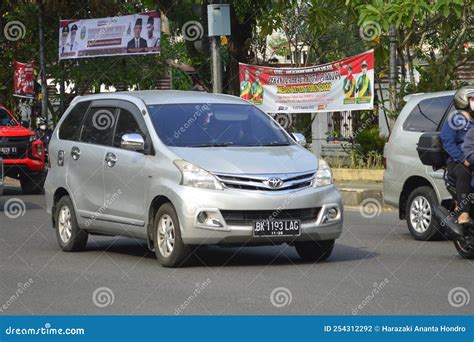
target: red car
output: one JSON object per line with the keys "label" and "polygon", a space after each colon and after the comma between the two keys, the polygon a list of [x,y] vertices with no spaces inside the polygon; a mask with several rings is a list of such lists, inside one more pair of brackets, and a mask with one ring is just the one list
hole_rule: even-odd
{"label": "red car", "polygon": [[4,176],[19,179],[20,181],[23,193],[28,194],[37,194],[42,192],[46,174],[45,163],[45,154],[43,142],[37,138],[34,132],[20,125],[14,117],[4,106],[0,105],[0,156],[3,160]]}

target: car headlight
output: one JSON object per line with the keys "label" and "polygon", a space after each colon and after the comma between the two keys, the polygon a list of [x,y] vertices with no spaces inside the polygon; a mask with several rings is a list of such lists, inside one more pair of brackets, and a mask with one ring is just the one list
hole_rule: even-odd
{"label": "car headlight", "polygon": [[329,185],[333,183],[333,178],[331,169],[325,160],[321,159],[319,159],[318,168],[315,178],[314,182],[314,186],[317,187],[322,186]]}
{"label": "car headlight", "polygon": [[212,174],[205,170],[195,165],[184,160],[175,160],[174,163],[180,171],[182,175],[181,181],[181,185],[189,186],[199,188],[219,190],[223,190],[222,184]]}

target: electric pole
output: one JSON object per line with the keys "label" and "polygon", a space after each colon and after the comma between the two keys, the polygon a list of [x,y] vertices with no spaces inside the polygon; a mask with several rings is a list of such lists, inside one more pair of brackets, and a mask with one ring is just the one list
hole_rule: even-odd
{"label": "electric pole", "polygon": [[44,5],[42,0],[38,0],[38,22],[39,42],[40,48],[39,52],[41,76],[42,109],[41,115],[46,118],[47,122],[49,121],[49,118],[47,106],[48,97],[47,90],[46,65],[45,60],[45,48],[43,24],[44,12]]}
{"label": "electric pole", "polygon": [[396,102],[396,97],[397,69],[396,46],[396,33],[395,26],[391,23],[389,32],[390,54],[390,63],[389,86],[389,93],[390,111],[392,115],[395,113],[397,105]]}

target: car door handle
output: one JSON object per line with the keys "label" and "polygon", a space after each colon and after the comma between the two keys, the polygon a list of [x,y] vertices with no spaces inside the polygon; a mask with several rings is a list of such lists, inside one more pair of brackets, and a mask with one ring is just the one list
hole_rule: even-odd
{"label": "car door handle", "polygon": [[71,152],[71,156],[73,159],[74,160],[78,160],[80,158],[80,154],[81,154],[80,150],[77,146],[73,146],[75,147],[72,147]]}
{"label": "car door handle", "polygon": [[108,167],[113,167],[115,164],[117,160],[117,158],[115,154],[110,152],[108,152],[105,157],[105,161],[106,161]]}

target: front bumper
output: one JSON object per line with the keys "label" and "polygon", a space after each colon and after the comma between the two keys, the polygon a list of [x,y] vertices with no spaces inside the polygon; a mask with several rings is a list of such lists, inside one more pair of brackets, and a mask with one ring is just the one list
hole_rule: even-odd
{"label": "front bumper", "polygon": [[45,163],[41,160],[32,159],[28,158],[22,159],[3,159],[4,169],[5,175],[10,177],[17,178],[18,174],[23,173],[27,173],[40,172],[45,171]]}
{"label": "front bumper", "polygon": [[[317,188],[308,188],[303,190],[283,193],[276,193],[256,191],[247,191],[227,189],[223,190],[205,190],[184,186],[180,186],[174,189],[175,193],[179,198],[174,202],[180,223],[183,242],[187,244],[273,244],[286,242],[336,239],[341,235],[343,223],[343,209],[341,196],[334,185]],[[320,208],[319,212],[313,220],[306,220],[301,222],[301,234],[297,236],[286,236],[254,237],[253,232],[253,226],[250,221],[243,224],[228,224],[220,212],[225,210],[253,211],[257,210],[278,212],[295,209],[304,209],[306,208]],[[199,223],[198,216],[201,211],[209,213],[220,222],[219,226]],[[326,223],[323,219],[329,208],[336,208],[339,212],[337,219]]]}

